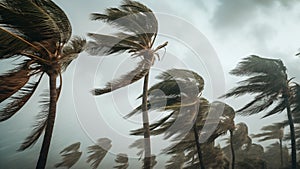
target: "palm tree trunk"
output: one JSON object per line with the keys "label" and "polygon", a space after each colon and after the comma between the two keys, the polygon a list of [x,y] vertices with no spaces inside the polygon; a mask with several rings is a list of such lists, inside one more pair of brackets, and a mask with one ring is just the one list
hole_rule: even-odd
{"label": "palm tree trunk", "polygon": [[286,105],[287,113],[290,129],[291,142],[292,150],[292,155],[291,153],[292,159],[292,169],[297,169],[296,150],[295,133],[294,124],[290,108],[290,106],[289,102],[288,97],[285,97],[285,101]]}
{"label": "palm tree trunk", "polygon": [[201,147],[199,141],[199,137],[197,128],[196,123],[193,125],[193,127],[195,140],[198,154],[199,161],[201,169],[205,169],[205,168],[203,160]]}
{"label": "palm tree trunk", "polygon": [[282,143],[282,139],[279,139],[280,145],[280,157],[281,163],[281,167],[283,167],[283,156]]}
{"label": "palm tree trunk", "polygon": [[231,169],[234,169],[235,167],[235,155],[233,143],[233,130],[230,130],[230,141],[231,155]]}
{"label": "palm tree trunk", "polygon": [[48,118],[45,131],[43,142],[38,161],[36,168],[37,169],[44,169],[46,165],[47,159],[48,154],[51,140],[52,136],[53,129],[55,120],[56,112],[57,94],[56,86],[56,82],[57,74],[55,73],[49,74],[50,92],[50,102]]}
{"label": "palm tree trunk", "polygon": [[148,90],[148,84],[149,76],[149,72],[145,75],[144,79],[143,90],[142,107],[143,120],[144,136],[144,148],[145,152],[144,157],[145,157],[144,162],[144,169],[150,169],[151,167],[151,149],[150,134],[149,121],[147,104]]}

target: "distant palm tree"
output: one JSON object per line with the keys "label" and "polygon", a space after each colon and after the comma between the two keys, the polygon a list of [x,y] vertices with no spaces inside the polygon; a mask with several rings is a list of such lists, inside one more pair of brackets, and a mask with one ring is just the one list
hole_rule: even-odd
{"label": "distant palm tree", "polygon": [[112,147],[111,140],[107,138],[102,138],[98,139],[96,144],[88,147],[88,153],[90,154],[87,159],[87,163],[91,163],[90,162],[92,163],[90,164],[93,169],[96,169],[99,165],[106,155],[108,151]]}
{"label": "distant palm tree", "polygon": [[67,147],[63,150],[60,153],[62,157],[63,157],[62,162],[56,164],[53,166],[57,168],[60,167],[64,167],[71,168],[80,158],[82,154],[83,153],[79,151],[80,146],[80,142],[77,142]]}
{"label": "distant palm tree", "polygon": [[135,69],[120,77],[120,78],[107,83],[105,88],[92,90],[94,95],[101,95],[110,92],[128,85],[137,81],[144,77],[143,92],[143,118],[144,134],[145,148],[146,166],[150,167],[151,157],[151,152],[149,128],[149,124],[146,100],[147,102],[147,93],[148,87],[149,71],[155,60],[155,56],[159,57],[157,51],[167,45],[167,42],[153,49],[153,47],[158,31],[158,23],[155,16],[152,11],[144,5],[136,1],[124,0],[122,5],[118,8],[110,8],[106,9],[105,14],[92,13],[91,18],[93,20],[102,20],[112,25],[121,30],[121,32],[111,35],[107,35],[91,33],[87,34],[95,41],[90,41],[88,44],[87,52],[93,55],[100,55],[100,56],[126,52],[130,54],[134,57],[139,57],[141,60]]}
{"label": "distant palm tree", "polygon": [[248,93],[251,94],[257,94],[253,100],[236,112],[238,112],[243,115],[250,115],[262,112],[268,108],[272,105],[276,105],[272,109],[268,111],[264,117],[265,117],[281,112],[285,109],[287,110],[288,121],[289,123],[291,136],[292,154],[292,163],[293,169],[297,168],[296,167],[296,148],[295,137],[294,124],[291,109],[292,105],[294,104],[298,105],[300,103],[291,102],[293,97],[293,92],[291,89],[291,84],[286,72],[286,68],[280,59],[272,59],[262,58],[258,56],[253,55],[246,58],[244,58],[242,62],[240,62],[238,66],[229,73],[239,76],[251,76],[247,79],[239,82],[240,86],[233,89],[228,93],[223,96],[224,97],[240,96]]}
{"label": "distant palm tree", "polygon": [[[67,17],[63,11],[54,3],[50,0],[24,0],[20,1],[8,0],[1,0],[0,5],[0,60],[10,59],[12,58],[19,61],[18,66],[6,73],[0,76],[0,102],[7,101],[7,103],[0,111],[0,121],[7,120],[21,109],[32,96],[40,82],[44,74],[47,74],[49,78],[49,86],[50,92],[47,99],[42,102],[43,109],[38,117],[38,121],[35,125],[32,133],[27,138],[20,148],[21,151],[33,145],[45,130],[44,137],[40,154],[36,168],[45,168],[56,114],[56,107],[62,83],[62,73],[70,63],[83,49],[85,45],[85,40],[79,38],[75,38],[69,41],[71,34],[71,26]],[[59,78],[59,86],[57,89],[57,78]]]}
{"label": "distant palm tree", "polygon": [[[212,142],[219,136],[226,133],[230,129],[234,129],[234,123],[233,121],[235,114],[234,110],[229,106],[221,102],[213,102],[210,106],[206,99],[198,97],[200,96],[204,86],[204,82],[201,76],[192,71],[179,69],[171,69],[161,74],[157,78],[162,80],[162,81],[152,86],[149,90],[149,97],[148,104],[149,110],[156,111],[168,112],[168,114],[156,122],[150,125],[151,134],[155,135],[164,134],[166,139],[172,136],[176,136],[174,140],[182,140],[176,144],[169,149],[175,149],[179,152],[189,149],[194,151],[193,152],[197,152],[201,168],[205,167],[199,138],[206,137],[204,136],[210,134],[208,138],[207,142]],[[126,116],[129,117],[141,111],[141,106],[140,106]],[[137,130],[133,130],[131,134],[136,135],[142,134],[143,130],[138,128]],[[211,133],[210,133],[203,128],[204,124],[210,129],[215,126],[217,128]],[[209,109],[211,109],[212,116],[208,116]],[[218,115],[220,108],[222,112]],[[180,145],[181,141],[185,145]],[[195,147],[198,149],[195,151]],[[177,157],[176,152],[175,155]]]}
{"label": "distant palm tree", "polygon": [[265,126],[262,128],[260,129],[264,132],[258,134],[252,135],[252,138],[261,138],[258,141],[260,142],[269,140],[278,139],[280,148],[280,154],[281,168],[283,165],[283,148],[282,144],[284,133],[283,134],[284,124],[282,123],[274,123],[271,125]]}
{"label": "distant palm tree", "polygon": [[116,165],[112,168],[123,169],[127,169],[129,165],[128,160],[128,155],[123,153],[119,153],[116,158],[115,161],[115,162],[119,164],[117,165]]}

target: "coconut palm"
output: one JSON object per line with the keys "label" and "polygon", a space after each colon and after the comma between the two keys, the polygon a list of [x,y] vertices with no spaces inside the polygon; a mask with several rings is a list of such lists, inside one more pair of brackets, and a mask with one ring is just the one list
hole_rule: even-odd
{"label": "coconut palm", "polygon": [[252,135],[252,138],[261,138],[257,141],[261,142],[276,139],[278,139],[280,148],[280,158],[281,166],[283,166],[283,154],[282,150],[283,150],[282,144],[283,138],[284,132],[283,134],[284,124],[282,123],[274,123],[271,125],[265,126],[260,129],[264,132],[258,134]]}
{"label": "coconut palm", "polygon": [[110,8],[106,9],[105,14],[94,13],[90,16],[92,20],[101,20],[109,24],[114,26],[120,30],[120,32],[112,35],[107,35],[92,33],[87,34],[94,40],[88,43],[87,52],[92,55],[98,55],[103,56],[119,53],[123,53],[125,52],[136,58],[137,57],[141,59],[135,69],[122,76],[118,79],[113,80],[112,82],[108,82],[104,88],[94,89],[92,93],[95,95],[101,95],[110,92],[128,85],[137,81],[144,77],[143,92],[143,122],[144,132],[145,150],[146,164],[149,169],[151,158],[150,136],[149,131],[149,124],[146,100],[147,102],[147,93],[148,87],[149,71],[155,60],[155,56],[159,57],[157,51],[167,45],[167,42],[153,49],[153,47],[158,31],[158,23],[154,14],[149,8],[139,2],[128,0],[124,0],[122,5],[118,8]]}
{"label": "coconut palm", "polygon": [[88,147],[88,153],[90,154],[87,159],[87,163],[91,163],[90,166],[94,169],[96,169],[99,165],[106,155],[108,151],[112,147],[111,140],[107,138],[102,138],[98,139],[96,144]]}
{"label": "coconut palm", "polygon": [[[221,102],[213,102],[210,106],[206,99],[200,97],[204,84],[203,78],[193,71],[178,69],[171,69],[156,77],[162,81],[152,86],[149,90],[149,97],[148,104],[149,110],[156,111],[166,112],[166,116],[154,123],[150,125],[151,134],[155,135],[164,134],[165,140],[174,135],[173,141],[180,141],[169,148],[178,150],[175,154],[171,150],[171,154],[174,154],[174,158],[178,156],[176,153],[187,150],[192,150],[198,154],[200,165],[203,169],[205,167],[200,143],[199,140],[207,140],[207,142],[212,142],[219,136],[226,133],[230,129],[234,128],[234,124],[233,119],[235,114],[233,109],[229,106]],[[141,112],[141,106],[139,106],[126,117],[129,117],[137,113]],[[136,135],[142,134],[143,130],[138,128],[137,130],[133,130],[131,134]],[[210,110],[210,116],[208,116],[209,108]],[[209,129],[216,129],[213,131],[209,131]],[[206,128],[203,127],[205,123]]]}
{"label": "coconut palm", "polygon": [[[0,76],[0,102],[6,103],[0,111],[0,121],[5,121],[15,114],[26,104],[33,94],[41,81],[42,77],[47,74],[49,78],[49,93],[43,101],[42,106],[43,110],[38,116],[37,122],[34,126],[32,133],[28,136],[19,149],[24,150],[34,144],[45,130],[44,138],[37,165],[37,168],[45,168],[47,158],[56,114],[56,106],[61,89],[62,81],[62,73],[72,61],[83,49],[85,45],[85,40],[77,37],[70,40],[71,32],[71,26],[67,17],[63,11],[54,3],[50,0],[25,0],[21,1],[7,0],[0,1],[0,58],[2,62],[8,59],[16,59],[13,61],[18,62],[16,67]],[[57,89],[57,78],[59,78],[59,86]]]}
{"label": "coconut palm", "polygon": [[253,55],[243,59],[243,61],[239,63],[237,67],[230,72],[232,74],[238,76],[251,76],[247,79],[239,82],[239,86],[233,89],[222,97],[229,97],[236,96],[236,97],[247,94],[256,94],[254,99],[239,110],[237,112],[243,115],[250,115],[262,112],[270,107],[272,107],[263,117],[267,117],[277,113],[282,112],[285,108],[287,111],[288,121],[289,123],[291,136],[292,154],[292,164],[293,168],[296,168],[296,150],[295,135],[293,119],[291,109],[291,104],[298,104],[300,103],[291,102],[292,95],[291,84],[286,72],[286,68],[280,59],[270,59],[264,58],[257,56]]}
{"label": "coconut palm", "polygon": [[79,142],[72,144],[61,151],[60,153],[63,159],[62,158],[62,162],[60,162],[54,165],[54,167],[59,168],[57,167],[62,167],[71,168],[80,158],[82,154],[83,153],[79,151],[80,146],[80,142]]}
{"label": "coconut palm", "polygon": [[[285,146],[283,146],[281,150],[280,145],[280,143],[276,141],[276,142],[268,146],[266,152],[264,154],[264,159],[266,160],[268,168],[273,169],[279,168],[279,165],[281,169],[282,168],[286,167],[286,165],[289,160],[289,155],[288,148]],[[283,164],[282,164],[281,160],[275,160],[281,158],[280,156],[282,156],[283,160]]]}
{"label": "coconut palm", "polygon": [[[203,78],[196,73],[192,71],[180,69],[172,69],[162,73],[161,75],[157,76],[157,79],[163,80],[150,88],[148,92],[149,94],[148,105],[147,107],[151,110],[157,110],[161,111],[170,110],[171,113],[154,124],[150,125],[151,134],[155,135],[164,133],[166,139],[176,134],[178,138],[184,137],[189,130],[196,127],[193,123],[197,115],[201,116],[203,114],[198,113],[200,102],[205,100],[198,99],[198,97],[203,89],[204,83]],[[142,111],[142,104],[133,111],[126,116],[127,118]],[[139,129],[132,131],[131,135],[140,135],[143,133],[143,129]],[[199,151],[199,156],[201,160],[201,151]],[[195,133],[195,137],[198,137],[198,133]]]}

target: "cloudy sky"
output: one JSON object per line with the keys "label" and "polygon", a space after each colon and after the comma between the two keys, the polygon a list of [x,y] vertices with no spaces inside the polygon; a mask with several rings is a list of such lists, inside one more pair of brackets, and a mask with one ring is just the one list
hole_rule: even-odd
{"label": "cloudy sky", "polygon": [[[151,84],[156,83],[154,76],[164,70],[172,68],[184,68],[194,70],[205,78],[205,90],[202,95],[212,101],[229,89],[235,86],[239,79],[228,74],[242,58],[254,54],[265,57],[280,58],[287,67],[290,77],[295,77],[299,83],[300,59],[295,55],[300,47],[299,23],[300,19],[300,3],[296,0],[243,0],[215,0],[207,1],[191,0],[187,1],[177,0],[167,0],[159,2],[145,0],[139,1],[145,4],[155,12],[159,22],[159,35],[155,46],[161,45],[164,41],[170,42],[165,50],[159,51],[162,57],[162,61],[157,61],[153,67],[151,74]],[[113,147],[110,154],[101,166],[109,169],[113,164],[111,159],[116,153],[127,152],[131,157],[135,157],[136,150],[128,150],[128,146],[139,137],[132,137],[128,135],[130,129],[142,126],[140,116],[125,120],[121,118],[141,102],[134,99],[141,93],[142,83],[140,82],[122,90],[95,98],[89,92],[93,87],[102,86],[109,80],[133,68],[136,61],[125,56],[95,57],[82,53],[76,62],[72,63],[64,75],[63,91],[58,104],[57,118],[47,167],[52,168],[53,164],[59,160],[58,152],[68,145],[80,141],[82,150],[86,155],[86,147],[94,142],[97,138],[106,137],[111,138]],[[47,78],[43,78],[43,83],[30,101],[16,116],[0,124],[1,137],[0,142],[0,166],[7,168],[18,168],[16,161],[21,161],[23,168],[32,168],[36,163],[41,143],[41,139],[30,149],[23,152],[16,152],[20,144],[30,132],[36,115],[39,111],[38,107],[39,95],[47,86]],[[75,0],[71,2],[66,0],[54,0],[68,15],[73,28],[73,35],[85,37],[87,32],[109,32],[109,27],[102,23],[89,20],[89,14],[95,12],[103,12],[106,7],[117,7],[121,1],[117,0],[93,0],[85,1]],[[250,133],[258,132],[263,125],[282,120],[286,118],[284,114],[261,120],[259,115],[248,118],[237,116],[236,123],[244,121],[248,124]],[[223,100],[237,109],[250,99],[250,96],[236,99]],[[153,139],[153,152],[158,155],[160,146],[169,144],[158,137]],[[150,115],[152,120],[160,118],[156,113]],[[86,165],[83,158],[78,166],[84,167]],[[163,166],[163,161],[159,161],[159,165]]]}

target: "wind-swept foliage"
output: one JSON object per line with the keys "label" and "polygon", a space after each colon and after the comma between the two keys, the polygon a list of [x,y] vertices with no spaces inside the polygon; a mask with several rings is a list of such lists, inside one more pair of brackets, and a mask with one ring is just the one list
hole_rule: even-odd
{"label": "wind-swept foliage", "polygon": [[87,159],[87,163],[91,163],[90,166],[94,169],[96,169],[99,165],[100,163],[106,155],[108,151],[112,146],[111,144],[111,140],[107,138],[100,138],[95,145],[89,146],[88,149],[88,153],[90,154]]}
{"label": "wind-swept foliage", "polygon": [[[19,111],[29,100],[35,91],[45,73],[49,76],[49,97],[48,101],[43,103],[43,109],[41,115],[38,116],[38,120],[32,133],[21,146],[20,150],[23,150],[33,145],[45,129],[45,134],[37,166],[37,168],[45,168],[50,143],[52,134],[56,111],[56,106],[62,83],[61,74],[66,68],[69,63],[84,49],[85,44],[85,40],[76,37],[69,42],[72,32],[70,23],[64,12],[54,3],[50,0],[24,0],[20,1],[8,0],[2,0],[0,3],[0,60],[12,59],[19,64],[11,70],[1,75],[0,76],[0,102],[6,103],[0,111],[0,121],[7,120]],[[60,80],[59,87],[56,89],[58,76]]]}
{"label": "wind-swept foliage", "polygon": [[123,169],[127,169],[129,165],[128,160],[128,155],[123,153],[118,153],[120,154],[117,154],[115,161],[118,165],[116,165],[112,168]]}
{"label": "wind-swept foliage", "polygon": [[286,71],[287,70],[282,61],[278,59],[272,59],[264,58],[257,56],[253,55],[243,59],[238,65],[235,69],[233,69],[230,73],[237,76],[249,76],[246,80],[240,81],[238,87],[234,88],[222,97],[230,97],[234,96],[236,97],[247,94],[251,94],[255,95],[254,99],[241,108],[237,112],[243,115],[250,115],[262,112],[266,112],[263,117],[267,117],[276,113],[281,113],[285,108],[287,111],[288,121],[290,128],[291,134],[292,156],[292,163],[293,169],[297,168],[296,167],[296,147],[295,138],[294,125],[291,108],[299,106],[299,102],[294,101],[296,97],[294,94],[296,90],[293,90],[294,85],[292,85],[291,80],[293,79],[288,79]]}
{"label": "wind-swept foliage", "polygon": [[92,55],[104,56],[117,53],[119,54],[124,52],[128,53],[133,57],[137,57],[142,58],[135,69],[120,77],[120,78],[106,84],[106,87],[101,89],[96,89],[92,92],[96,95],[100,95],[115,90],[133,83],[147,75],[150,68],[153,64],[156,56],[158,56],[157,51],[167,45],[167,42],[154,49],[152,47],[156,38],[158,30],[158,22],[152,10],[137,1],[124,0],[122,5],[117,8],[107,8],[104,14],[95,13],[91,14],[91,20],[101,20],[113,26],[119,30],[119,32],[111,35],[107,35],[92,33],[87,34],[94,40],[88,42],[87,48],[87,52]]}
{"label": "wind-swept foliage", "polygon": [[82,154],[83,153],[79,151],[80,146],[80,142],[78,142],[73,144],[72,144],[61,151],[60,153],[63,159],[62,158],[62,162],[55,164],[54,167],[59,168],[57,167],[62,167],[71,168],[80,158]]}

